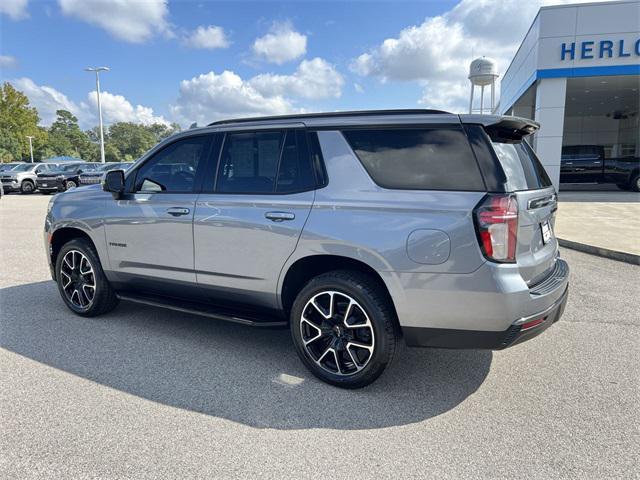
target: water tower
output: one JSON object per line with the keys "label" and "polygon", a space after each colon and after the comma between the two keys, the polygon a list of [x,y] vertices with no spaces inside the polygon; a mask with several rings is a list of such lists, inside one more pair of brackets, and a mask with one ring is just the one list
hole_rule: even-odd
{"label": "water tower", "polygon": [[484,90],[486,86],[491,86],[491,101],[489,113],[492,113],[495,105],[495,82],[498,76],[496,64],[492,59],[484,57],[479,57],[471,62],[468,77],[471,83],[471,88],[469,109],[469,113],[473,113],[473,108],[474,90],[476,86],[480,86],[481,90],[480,97],[480,104],[479,113],[483,114],[484,106]]}

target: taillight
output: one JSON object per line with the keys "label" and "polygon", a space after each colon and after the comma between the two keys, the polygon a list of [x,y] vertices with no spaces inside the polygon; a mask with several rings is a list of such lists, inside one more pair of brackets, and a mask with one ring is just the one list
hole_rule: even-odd
{"label": "taillight", "polygon": [[498,195],[488,194],[475,209],[475,223],[481,248],[486,258],[493,261],[507,263],[513,263],[516,259],[516,252],[518,221],[518,208],[517,199],[512,195]]}

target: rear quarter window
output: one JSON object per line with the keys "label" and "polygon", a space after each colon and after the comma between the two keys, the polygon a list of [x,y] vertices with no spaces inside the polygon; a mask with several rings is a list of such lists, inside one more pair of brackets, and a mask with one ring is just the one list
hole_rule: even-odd
{"label": "rear quarter window", "polygon": [[507,178],[507,183],[506,187],[508,191],[516,191],[540,189],[550,187],[552,183],[547,173],[532,149],[525,140],[512,143],[492,142],[494,150]]}
{"label": "rear quarter window", "polygon": [[403,128],[349,129],[342,132],[347,141],[375,183],[384,188],[393,189],[485,191],[485,186],[476,161],[465,135],[461,129],[453,127],[423,128],[416,127],[408,129]]}

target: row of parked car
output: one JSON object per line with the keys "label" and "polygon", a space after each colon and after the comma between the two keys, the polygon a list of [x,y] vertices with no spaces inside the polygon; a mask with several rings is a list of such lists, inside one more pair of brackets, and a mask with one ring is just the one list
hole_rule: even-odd
{"label": "row of parked car", "polygon": [[126,169],[132,163],[119,163],[115,162],[103,163],[81,162],[68,162],[60,164],[50,163],[21,163],[0,164],[0,182],[3,193],[17,191],[23,194],[30,194],[37,190],[44,194],[49,194],[64,191],[84,185],[99,183],[105,172],[115,169]]}

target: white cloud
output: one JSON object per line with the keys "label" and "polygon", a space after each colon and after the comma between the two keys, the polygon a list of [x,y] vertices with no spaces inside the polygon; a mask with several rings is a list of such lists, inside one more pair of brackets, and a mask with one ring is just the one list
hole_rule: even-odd
{"label": "white cloud", "polygon": [[169,109],[176,120],[184,125],[194,122],[205,124],[215,120],[225,118],[283,114],[304,111],[296,102],[301,99],[315,99],[340,97],[344,80],[341,74],[331,64],[320,58],[309,60],[303,60],[292,75],[261,74],[248,79],[244,79],[230,70],[217,75],[214,71],[180,82],[178,100]]}
{"label": "white cloud", "polygon": [[[139,105],[133,106],[124,96],[113,94],[106,91],[101,92],[101,104],[104,122],[108,124],[118,122],[129,122],[138,123],[146,125],[157,123],[169,125],[169,122],[162,116],[155,116],[152,108]],[[93,117],[98,118],[97,96],[97,91],[92,91],[88,95],[89,104]]]}
{"label": "white cloud", "polygon": [[4,55],[0,55],[0,68],[9,69],[9,68],[13,68],[17,66],[17,61],[14,56]]}
{"label": "white cloud", "polygon": [[229,42],[223,28],[218,26],[209,25],[208,27],[200,26],[183,39],[183,43],[188,46],[195,48],[208,49],[225,48],[229,46]]}
{"label": "white cloud", "polygon": [[[468,106],[470,87],[468,82],[453,82],[437,80],[426,82],[423,89],[422,97],[417,103],[425,108],[457,112],[464,111]],[[485,97],[485,106],[488,105]]]}
{"label": "white cloud", "polygon": [[79,118],[87,119],[82,107],[71,100],[66,95],[51,87],[38,85],[29,78],[24,77],[11,81],[15,88],[23,92],[29,99],[31,106],[36,107],[40,116],[42,125],[50,125],[56,118],[56,110],[63,109],[71,112]]}
{"label": "white cloud", "polygon": [[74,17],[102,28],[116,38],[133,43],[141,43],[158,34],[172,35],[171,30],[166,18],[169,12],[167,0],[120,0],[116,1],[108,0],[58,0],[62,11],[66,15]]}
{"label": "white cloud", "polygon": [[[82,128],[91,128],[98,123],[97,97],[95,90],[87,95],[88,102],[76,103],[61,92],[50,86],[38,85],[29,78],[24,77],[10,82],[28,97],[31,105],[37,109],[41,119],[41,125],[49,126],[56,119],[56,110],[68,110],[77,117]],[[169,123],[164,117],[155,115],[152,108],[139,105],[133,106],[125,97],[106,92],[101,92],[101,99],[103,114],[103,119],[106,124],[123,121],[146,124],[159,123],[167,124]]]}
{"label": "white cloud", "polygon": [[295,59],[301,57],[306,54],[307,37],[294,30],[292,25],[288,22],[283,23],[274,23],[271,28],[269,33],[262,37],[256,39],[253,45],[253,50],[256,55],[272,63],[281,64]]}
{"label": "white cloud", "polygon": [[225,71],[220,74],[210,72],[181,82],[179,88],[179,96],[176,103],[170,107],[172,115],[182,123],[187,124],[194,122],[201,124],[206,124],[212,121],[223,118],[281,114],[296,111],[290,101],[279,95],[271,96],[265,96],[235,73],[230,71]]}
{"label": "white cloud", "polygon": [[0,13],[8,15],[12,20],[18,20],[24,18],[28,16],[27,8],[28,4],[28,0],[2,0],[0,3]]}
{"label": "white cloud", "polygon": [[448,108],[454,111],[462,111],[467,106],[468,84],[468,66],[474,56],[490,55],[497,63],[498,71],[503,74],[538,10],[542,5],[564,3],[578,3],[574,0],[569,1],[539,0],[524,2],[517,0],[463,0],[452,9],[441,15],[427,18],[420,24],[404,28],[396,37],[388,38],[377,46],[355,58],[351,64],[351,70],[359,75],[377,77],[384,81],[416,81],[424,86],[423,98],[418,103],[436,108]]}
{"label": "white cloud", "polygon": [[303,60],[292,75],[261,74],[251,79],[249,84],[262,94],[268,96],[285,95],[313,99],[340,97],[344,80],[341,74],[331,64],[320,58],[315,58],[311,60]]}

